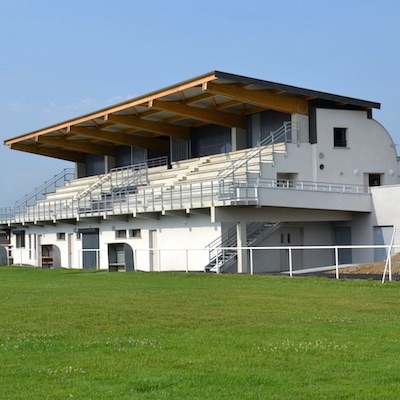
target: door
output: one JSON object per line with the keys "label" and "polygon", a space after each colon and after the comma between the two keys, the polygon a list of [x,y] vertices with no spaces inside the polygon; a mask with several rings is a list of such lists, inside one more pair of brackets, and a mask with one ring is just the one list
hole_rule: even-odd
{"label": "door", "polygon": [[[334,237],[336,245],[352,245],[351,236],[351,227],[334,227]],[[352,264],[352,248],[347,249],[338,249],[338,264]]]}
{"label": "door", "polygon": [[149,249],[149,254],[150,260],[149,258],[150,271],[154,271],[157,270],[158,266],[157,253],[157,231],[155,230],[150,230],[149,233],[149,245],[150,251]]}
{"label": "door", "polygon": [[[280,242],[281,246],[289,247],[292,246],[302,246],[302,228],[285,228],[280,231]],[[302,250],[296,249],[292,249],[291,253],[292,259],[292,266],[293,270],[297,270],[302,269]],[[280,251],[280,263],[281,271],[289,271],[289,249],[285,249]]]}
{"label": "door", "polygon": [[82,247],[83,251],[82,258],[82,263],[83,269],[97,269],[98,265],[97,259],[98,261],[99,240],[99,228],[93,229],[83,229],[79,231],[82,237]]}

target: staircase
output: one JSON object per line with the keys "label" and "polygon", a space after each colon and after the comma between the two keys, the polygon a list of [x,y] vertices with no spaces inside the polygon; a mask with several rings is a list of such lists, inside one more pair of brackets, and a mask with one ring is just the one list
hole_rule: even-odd
{"label": "staircase", "polygon": [[[74,200],[82,200],[80,207],[85,212],[89,206],[89,209],[101,210],[109,208],[109,204],[113,204],[114,201],[123,201],[126,197],[127,194],[136,192],[138,186],[148,184],[148,163],[146,162],[136,164],[113,169],[108,173],[102,176],[95,182],[77,194],[74,198]],[[93,193],[98,189],[97,193]]]}
{"label": "staircase", "polygon": [[[233,227],[224,234],[206,246],[209,250],[209,262],[205,268],[205,272],[223,272],[232,265],[233,265],[236,260],[237,252],[236,245],[237,247],[237,238],[236,227]],[[254,247],[265,238],[280,228],[285,223],[279,222],[272,223],[266,222],[251,222],[246,225],[247,234],[246,247]]]}
{"label": "staircase", "polygon": [[[272,163],[275,152],[284,152],[286,155],[286,143],[293,141],[292,138],[298,138],[299,125],[296,123],[288,122],[284,122],[283,126],[275,131],[271,132],[269,136],[264,139],[255,147],[246,152],[242,157],[234,161],[230,166],[223,170],[218,174],[219,188],[219,199],[234,199],[236,195],[234,190],[236,186],[235,179],[235,174],[238,175],[245,176],[247,181],[251,177],[255,178],[260,175],[260,168],[263,157],[272,156]],[[257,156],[259,160],[255,169],[254,167],[254,160]]]}
{"label": "staircase", "polygon": [[94,183],[75,195],[73,200],[79,200],[83,198],[91,193],[96,189],[100,187],[111,179],[111,172],[106,174],[101,177],[95,182]]}

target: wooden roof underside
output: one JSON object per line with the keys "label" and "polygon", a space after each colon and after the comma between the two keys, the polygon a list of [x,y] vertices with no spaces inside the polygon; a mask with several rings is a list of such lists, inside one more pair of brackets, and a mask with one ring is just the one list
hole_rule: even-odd
{"label": "wooden roof underside", "polygon": [[165,138],[172,137],[180,139],[189,139],[190,128],[210,124],[228,127],[246,128],[246,116],[260,111],[273,110],[288,113],[308,114],[310,100],[321,100],[338,107],[350,106],[366,110],[381,107],[376,103],[319,92],[215,71],[166,88],[68,121],[7,140],[3,142],[12,149],[77,162],[84,162],[85,154],[115,155],[115,147],[120,145],[140,147],[161,151],[167,150],[169,145]]}

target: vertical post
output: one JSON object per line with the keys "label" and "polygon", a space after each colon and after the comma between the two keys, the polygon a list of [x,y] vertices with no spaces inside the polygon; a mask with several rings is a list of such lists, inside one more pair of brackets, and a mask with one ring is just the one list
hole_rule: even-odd
{"label": "vertical post", "polygon": [[392,281],[392,267],[391,252],[391,248],[389,248],[389,257],[388,261],[389,261],[388,267],[389,273],[389,281]]}
{"label": "vertical post", "polygon": [[237,273],[247,273],[248,269],[247,250],[242,248],[245,248],[247,243],[246,244],[247,238],[247,232],[246,222],[239,222],[236,224],[237,238]]}
{"label": "vertical post", "polygon": [[339,269],[338,252],[338,248],[339,247],[335,246],[335,258],[336,274],[336,279],[339,279]]}
{"label": "vertical post", "polygon": [[293,275],[293,270],[292,253],[292,249],[290,246],[288,250],[289,264],[289,274],[291,278]]}
{"label": "vertical post", "polygon": [[251,275],[254,275],[254,271],[253,256],[253,248],[250,248],[250,267]]}

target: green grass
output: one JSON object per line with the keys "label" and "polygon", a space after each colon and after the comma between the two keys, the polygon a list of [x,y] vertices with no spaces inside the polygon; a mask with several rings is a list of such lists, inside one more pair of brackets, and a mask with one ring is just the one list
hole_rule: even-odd
{"label": "green grass", "polygon": [[292,278],[265,276],[147,273],[117,273],[30,269],[1,267],[0,275],[0,399],[308,399],[400,399],[400,285],[394,282],[383,285],[375,281],[337,280],[321,278]]}

